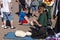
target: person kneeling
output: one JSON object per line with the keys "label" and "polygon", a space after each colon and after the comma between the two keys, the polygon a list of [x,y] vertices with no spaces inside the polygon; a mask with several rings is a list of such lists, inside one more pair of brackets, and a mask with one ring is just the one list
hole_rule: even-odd
{"label": "person kneeling", "polygon": [[26,8],[24,8],[22,12],[19,13],[19,24],[25,25],[30,23],[28,18],[26,14],[28,13],[28,9]]}

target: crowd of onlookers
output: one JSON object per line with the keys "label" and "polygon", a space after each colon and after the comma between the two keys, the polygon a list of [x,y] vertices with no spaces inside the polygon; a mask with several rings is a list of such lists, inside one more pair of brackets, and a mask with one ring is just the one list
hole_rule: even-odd
{"label": "crowd of onlookers", "polygon": [[[51,20],[51,10],[53,7],[54,2],[52,2],[52,4],[50,6],[51,1],[52,1],[54,0],[45,0],[47,2],[44,2],[44,0],[16,0],[14,1],[17,2],[19,5],[19,15],[18,13],[19,17],[18,21],[19,19],[19,24],[24,25],[26,25],[37,26],[38,28],[41,27],[51,26],[52,25]],[[13,0],[0,0],[0,15],[2,19],[2,27],[6,28],[4,29],[8,28],[6,25],[6,21],[9,20],[11,25],[11,27],[9,28],[14,29],[15,28],[14,25],[13,21],[14,19],[13,15],[11,9],[12,11],[12,5],[11,1]],[[31,22],[29,19],[31,17],[33,17],[34,16],[39,19],[37,19],[37,20],[33,18]],[[39,14],[39,17],[36,15]],[[58,25],[59,24],[58,26],[60,25],[58,21]],[[59,16],[60,14],[56,15]],[[58,11],[58,13],[59,13],[59,12]],[[59,20],[59,19],[58,18],[58,20]]]}

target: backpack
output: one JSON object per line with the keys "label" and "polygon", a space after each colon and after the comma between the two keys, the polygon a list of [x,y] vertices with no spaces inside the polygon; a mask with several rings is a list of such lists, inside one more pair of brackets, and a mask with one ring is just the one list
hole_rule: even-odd
{"label": "backpack", "polygon": [[42,38],[46,38],[48,36],[47,29],[44,27],[39,28],[38,30],[35,28],[31,28],[31,31],[30,32],[32,33],[31,37],[34,38],[38,39]]}

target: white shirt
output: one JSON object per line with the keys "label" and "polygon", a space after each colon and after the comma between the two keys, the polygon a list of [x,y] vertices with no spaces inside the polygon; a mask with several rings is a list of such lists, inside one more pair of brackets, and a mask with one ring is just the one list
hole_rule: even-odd
{"label": "white shirt", "polygon": [[31,0],[25,0],[25,1],[28,5],[29,7],[31,4]]}
{"label": "white shirt", "polygon": [[9,6],[8,3],[12,2],[10,1],[12,0],[2,0],[3,4],[4,13],[5,12],[10,12],[9,10]]}

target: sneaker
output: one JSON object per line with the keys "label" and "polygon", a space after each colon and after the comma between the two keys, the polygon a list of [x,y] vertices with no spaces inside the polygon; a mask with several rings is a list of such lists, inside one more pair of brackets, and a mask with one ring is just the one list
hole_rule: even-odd
{"label": "sneaker", "polygon": [[10,27],[11,29],[15,29],[15,27]]}
{"label": "sneaker", "polygon": [[5,29],[9,28],[5,26],[4,29]]}

